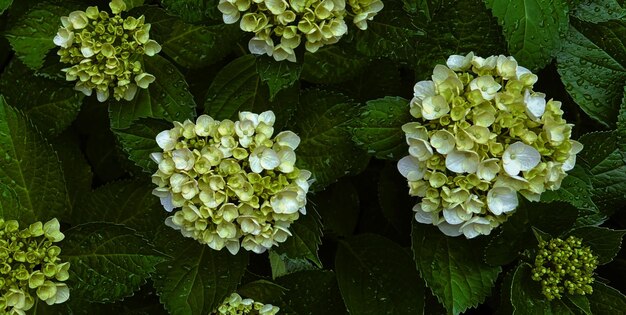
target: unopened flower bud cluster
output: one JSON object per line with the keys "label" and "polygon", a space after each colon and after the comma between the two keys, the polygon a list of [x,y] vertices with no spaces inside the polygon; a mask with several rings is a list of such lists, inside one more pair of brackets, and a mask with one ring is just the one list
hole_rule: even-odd
{"label": "unopened flower bud cluster", "polygon": [[139,87],[145,89],[156,79],[153,75],[144,71],[141,59],[143,55],[152,56],[160,52],[161,47],[156,41],[149,39],[150,24],[145,23],[143,15],[138,18],[130,16],[124,18],[119,14],[127,8],[123,0],[115,0],[110,3],[113,16],[105,11],[100,11],[96,6],[88,7],[86,11],[75,11],[61,18],[62,25],[54,39],[54,43],[61,48],[57,51],[61,62],[73,66],[64,69],[67,81],[76,81],[75,89],[82,92],[89,97],[95,89],[98,101],[103,102],[109,98],[111,91],[115,99],[133,100]]}
{"label": "unopened flower bud cluster", "polygon": [[410,114],[418,120],[402,126],[409,148],[409,154],[398,162],[398,170],[409,181],[410,195],[423,198],[413,209],[417,222],[436,225],[445,234],[451,236],[464,235],[468,238],[490,234],[491,230],[505,221],[518,205],[518,192],[530,200],[537,201],[546,189],[557,190],[567,171],[574,167],[576,154],[582,150],[582,144],[570,139],[572,126],[564,120],[560,101],[546,100],[544,94],[532,90],[538,77],[527,69],[519,66],[514,58],[501,55],[482,58],[471,53],[466,56],[452,55],[446,65],[436,65],[431,80],[418,82],[414,88],[414,97],[410,104]]}
{"label": "unopened flower bud cluster", "polygon": [[557,238],[547,242],[542,240],[539,244],[539,249],[535,261],[535,265],[532,271],[532,279],[541,282],[542,292],[549,300],[560,299],[564,293],[575,295],[584,295],[593,293],[593,289],[591,285],[594,280],[593,273],[597,266],[597,256],[594,256],[590,248],[582,246],[582,239],[571,236],[564,240]]}
{"label": "unopened flower bud cluster", "polygon": [[240,247],[258,254],[286,240],[291,234],[289,230],[291,223],[298,219],[300,213],[305,214],[306,197],[309,187],[310,172],[295,167],[296,155],[294,151],[300,143],[300,138],[292,131],[282,131],[273,138],[275,117],[272,111],[260,113],[240,112],[238,121],[224,120],[218,121],[206,115],[199,116],[195,123],[188,120],[183,123],[174,122],[174,128],[158,133],[156,140],[164,152],[152,154],[152,158],[158,163],[158,170],[152,177],[154,183],[159,186],[152,192],[159,197],[166,210],[180,209],[167,219],[166,224],[181,231],[184,236],[193,238],[217,251],[225,247],[235,255]]}
{"label": "unopened flower bud cluster", "polygon": [[0,218],[0,314],[23,314],[32,308],[37,297],[49,305],[63,303],[69,299],[69,288],[62,282],[69,278],[68,270],[70,266],[69,262],[61,262],[59,256],[61,248],[53,244],[64,239],[64,235],[60,231],[59,222],[55,219],[49,221],[44,224],[40,222],[34,223],[27,227],[20,230],[18,221],[13,220],[6,221]]}
{"label": "unopened flower bud cluster", "polygon": [[280,308],[271,304],[264,304],[259,302],[255,302],[254,300],[249,298],[243,299],[240,295],[236,293],[232,293],[229,297],[227,297],[221,305],[211,314],[216,315],[242,315],[247,314],[270,315],[274,315],[278,313]]}
{"label": "unopened flower bud cluster", "polygon": [[223,14],[224,23],[231,24],[240,20],[240,28],[244,31],[256,34],[249,42],[249,50],[254,54],[265,54],[279,61],[283,60],[296,61],[296,55],[294,50],[304,42],[305,49],[310,52],[315,52],[322,46],[336,43],[349,30],[344,18],[349,15],[357,27],[363,30],[367,29],[367,21],[372,19],[383,7],[383,3],[379,0],[233,0],[220,0],[218,7]]}

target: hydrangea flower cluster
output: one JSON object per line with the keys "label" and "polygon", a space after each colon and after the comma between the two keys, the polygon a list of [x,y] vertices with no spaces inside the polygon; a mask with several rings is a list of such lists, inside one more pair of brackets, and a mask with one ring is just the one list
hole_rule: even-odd
{"label": "hydrangea flower cluster", "polygon": [[227,297],[221,305],[211,314],[220,315],[238,315],[249,314],[270,315],[274,315],[278,313],[280,308],[271,304],[264,304],[253,300],[248,298],[244,299],[237,293],[233,293],[228,297]]}
{"label": "hydrangea flower cluster", "polygon": [[431,80],[417,82],[414,88],[414,96],[410,104],[410,114],[419,120],[402,126],[409,148],[409,154],[398,162],[398,170],[409,181],[410,195],[422,197],[421,201],[414,206],[415,218],[420,223],[436,225],[445,234],[451,236],[464,235],[468,238],[489,234],[492,229],[503,223],[518,206],[517,191],[530,200],[537,201],[546,189],[557,190],[567,171],[574,167],[577,153],[583,149],[580,143],[570,139],[572,126],[562,118],[561,102],[552,100],[546,101],[543,93],[533,91],[533,86],[538,78],[526,68],[519,66],[514,58],[501,55],[482,58],[471,53],[466,56],[452,55],[447,61],[447,66],[436,65]]}
{"label": "hydrangea flower cluster", "polygon": [[168,212],[176,208],[182,208],[166,219],[166,225],[181,231],[184,236],[193,238],[217,251],[225,247],[234,255],[242,248],[257,253],[261,253],[291,236],[289,226],[302,214],[306,213],[306,195],[309,189],[311,172],[295,168],[296,156],[295,151],[301,139],[291,131],[280,132],[273,139],[275,116],[271,110],[259,114],[240,112],[238,121],[225,120],[218,121],[206,115],[198,117],[195,124],[188,120],[183,123],[175,122],[173,129],[162,131],[155,139],[164,152],[151,154],[152,159],[158,163],[158,170],[152,177],[154,183],[159,186],[153,191]]}
{"label": "hydrangea flower cluster", "polygon": [[86,11],[75,11],[61,18],[62,25],[54,39],[54,43],[61,48],[57,51],[61,62],[73,66],[63,69],[67,81],[77,81],[75,89],[82,92],[89,97],[95,88],[98,101],[103,102],[109,98],[111,88],[116,101],[122,99],[131,100],[135,97],[138,87],[145,89],[155,80],[154,75],[144,72],[141,57],[145,55],[152,56],[160,52],[161,46],[155,41],[149,38],[150,24],[145,23],[144,15],[137,18],[130,16],[123,19],[120,14],[127,8],[123,0],[113,0],[110,4],[113,16],[105,11],[100,11],[96,6],[88,7]]}
{"label": "hydrangea flower cluster", "polygon": [[26,311],[32,308],[35,302],[34,294],[49,305],[62,303],[68,300],[70,292],[66,284],[61,283],[69,278],[68,270],[70,266],[70,262],[61,262],[59,255],[61,251],[60,247],[52,244],[64,240],[64,236],[60,231],[59,220],[53,219],[45,223],[37,222],[24,229],[20,230],[18,221],[12,220],[6,221],[0,218],[0,275],[0,314],[17,314],[24,315]]}
{"label": "hydrangea flower cluster", "polygon": [[307,51],[315,52],[322,46],[336,43],[348,30],[345,20],[346,15],[352,16],[354,25],[363,30],[367,29],[367,21],[372,19],[383,7],[383,3],[379,0],[348,0],[348,7],[345,0],[220,0],[218,7],[223,14],[224,23],[233,24],[240,20],[240,27],[243,31],[255,33],[254,37],[249,41],[249,51],[254,54],[264,54],[274,57],[276,61],[288,60],[292,62],[296,62],[296,55],[294,51],[303,41]]}
{"label": "hydrangea flower cluster", "polygon": [[547,242],[543,240],[539,242],[539,249],[535,261],[535,266],[532,271],[532,279],[541,282],[542,288],[542,292],[549,300],[560,299],[564,293],[582,295],[594,293],[591,285],[594,280],[593,274],[598,264],[597,256],[594,256],[590,248],[582,246],[582,239],[570,236],[565,240],[557,238]]}

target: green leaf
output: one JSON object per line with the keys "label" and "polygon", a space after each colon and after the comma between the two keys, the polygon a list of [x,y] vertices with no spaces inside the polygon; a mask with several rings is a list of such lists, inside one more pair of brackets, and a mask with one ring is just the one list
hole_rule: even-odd
{"label": "green leaf", "polygon": [[171,14],[179,16],[184,22],[191,23],[198,23],[205,22],[209,20],[222,20],[222,13],[217,8],[217,0],[212,0],[208,1],[204,0],[162,0],[161,5]]}
{"label": "green leaf", "polygon": [[122,0],[125,2],[126,6],[126,10],[129,10],[136,7],[140,6],[144,4],[144,0]]}
{"label": "green leaf", "polygon": [[35,7],[9,25],[5,35],[19,59],[26,65],[33,69],[37,69],[42,66],[44,57],[49,50],[55,47],[53,39],[61,24],[60,18],[68,13],[66,8],[54,5],[46,4],[42,4]]}
{"label": "green leaf", "polygon": [[322,188],[336,181],[343,176],[360,172],[368,163],[367,153],[352,143],[350,134],[347,128],[349,121],[359,113],[359,106],[343,95],[327,91],[315,90],[308,90],[301,94],[299,107],[291,123],[293,131],[301,137],[301,143],[296,151],[297,157],[296,165],[300,168],[311,171],[316,181],[313,186],[316,190]]}
{"label": "green leaf", "polygon": [[242,277],[248,262],[248,252],[240,251],[238,255],[232,255],[226,250],[216,251],[191,239],[185,239],[176,231],[177,236],[165,241],[169,243],[163,245],[170,248],[174,256],[171,260],[159,264],[154,279],[154,284],[161,302],[171,315],[210,314],[229,295],[234,292]]}
{"label": "green leaf", "polygon": [[217,74],[209,88],[204,106],[205,113],[216,119],[221,120],[225,119],[238,120],[238,113],[241,111],[251,111],[257,113],[267,110],[272,110],[276,114],[277,122],[274,127],[278,130],[289,118],[293,109],[293,104],[297,104],[297,95],[290,95],[297,91],[297,87],[283,90],[276,97],[275,101],[270,101],[269,90],[267,86],[261,82],[261,77],[257,72],[256,58],[252,55],[248,54],[234,60],[222,68],[222,70]]}
{"label": "green leaf", "polygon": [[153,186],[150,182],[142,180],[126,180],[106,184],[93,191],[85,195],[75,217],[79,223],[87,222],[102,221],[125,225],[137,231],[146,237],[150,237],[154,230],[155,226],[164,225],[164,221],[166,212],[161,205],[158,198],[152,195]]}
{"label": "green leaf", "polygon": [[61,258],[71,263],[70,276],[68,283],[72,290],[73,298],[95,302],[107,302],[119,300],[132,295],[147,279],[155,270],[155,266],[165,258],[144,239],[133,230],[122,225],[99,222],[101,223],[89,223],[76,226],[66,231]]}
{"label": "green leaf", "polygon": [[621,19],[626,16],[626,8],[623,1],[619,0],[610,0],[596,1],[586,0],[580,2],[572,8],[572,15],[581,20],[588,22],[597,23]]}
{"label": "green leaf", "polygon": [[351,124],[353,126],[353,139],[358,146],[366,150],[375,157],[379,159],[392,159],[397,160],[402,156],[407,155],[408,147],[405,142],[404,132],[401,130],[402,125],[412,120],[409,111],[408,101],[400,97],[386,97],[381,99],[373,100],[367,102],[361,113]]}
{"label": "green leaf", "polygon": [[162,150],[157,144],[155,139],[157,134],[164,130],[171,129],[172,125],[164,121],[150,118],[141,118],[131,123],[128,128],[114,130],[115,133],[124,151],[129,155],[129,159],[146,172],[151,174],[155,172],[157,168],[156,163],[150,158],[150,154],[154,152],[161,152]]}
{"label": "green leaf", "polygon": [[606,126],[614,126],[618,112],[619,105],[623,95],[623,83],[626,79],[626,50],[624,43],[626,36],[626,22],[620,21],[612,21],[596,24],[581,22],[573,19],[562,50],[557,56],[558,64],[558,71],[568,92],[585,113],[598,122]]}
{"label": "green leaf", "polygon": [[616,134],[618,146],[618,148],[623,158],[624,163],[626,163],[626,86],[624,86],[624,91],[618,118]]}
{"label": "green leaf", "polygon": [[476,307],[490,294],[501,269],[500,267],[492,267],[483,262],[481,250],[486,245],[485,238],[469,240],[460,237],[454,238],[446,236],[434,227],[421,224],[414,221],[412,232],[412,248],[417,268],[428,286],[437,298],[446,308],[449,314],[459,314],[472,307]]}
{"label": "green leaf", "polygon": [[368,21],[366,30],[356,30],[356,48],[359,53],[369,57],[385,57],[397,61],[412,61],[419,56],[419,50],[416,50],[423,35],[422,25],[418,24],[421,20],[401,9],[399,3],[393,1],[384,2],[385,8],[377,14],[372,21]]}
{"label": "green leaf", "polygon": [[[533,227],[554,236],[558,235],[570,229],[574,223],[578,215],[578,210],[569,204],[560,202],[544,203],[529,202],[521,198],[520,205],[516,211],[506,222],[501,225],[499,234],[492,238],[489,244],[485,250],[485,262],[493,266],[505,265],[514,261],[522,251],[528,248],[535,247],[537,243],[532,230]],[[554,209],[559,209],[559,211],[554,211]]]}
{"label": "green leaf", "polygon": [[287,289],[288,291],[283,298],[283,305],[281,305],[281,313],[290,314],[324,314],[341,315],[348,314],[341,300],[340,294],[335,275],[332,271],[324,270],[317,270],[315,271],[302,271],[290,274],[277,279],[276,283]]}
{"label": "green leaf", "polygon": [[221,23],[210,26],[188,24],[174,16],[168,15],[166,11],[160,8],[153,6],[148,7],[143,7],[136,10],[138,14],[144,14],[151,25],[151,36],[154,35],[154,39],[162,46],[162,51],[180,65],[187,68],[200,68],[211,65],[221,60],[227,55],[235,45],[240,36],[239,24],[229,25]]}
{"label": "green leaf", "polygon": [[583,245],[590,247],[594,255],[598,255],[598,263],[601,265],[606,264],[612,261],[620,250],[623,236],[626,235],[626,230],[613,230],[608,228],[588,226],[586,227],[582,227],[575,229],[567,234],[583,239]]}
{"label": "green leaf", "polygon": [[5,96],[8,102],[12,104],[28,116],[42,133],[55,135],[61,132],[71,124],[77,116],[85,96],[83,93],[75,91],[70,84],[63,84],[34,74],[18,60],[16,59],[9,65],[0,78],[0,89]]}
{"label": "green leaf", "polygon": [[[510,291],[511,296],[511,300],[514,310],[513,314],[517,315],[528,314],[544,314],[548,315],[554,313],[550,301],[548,301],[546,297],[541,294],[541,288],[538,282],[532,280],[531,268],[530,265],[524,263],[519,265],[515,271]],[[558,303],[557,299],[554,303]]]}
{"label": "green leaf", "polygon": [[302,64],[285,61],[279,62],[268,56],[258,56],[256,64],[256,70],[263,82],[266,82],[269,88],[270,96],[270,101],[272,101],[278,92],[293,85],[299,78],[302,70]]}
{"label": "green leaf", "polygon": [[588,298],[591,308],[592,314],[619,314],[626,310],[626,297],[621,292],[614,288],[598,281],[596,281],[592,284],[593,292]]}
{"label": "green leaf", "polygon": [[14,0],[0,0],[0,14],[3,14],[5,10],[9,8],[11,5],[13,1]]}
{"label": "green leaf", "polygon": [[[19,213],[16,213],[17,209],[9,209],[15,203],[9,198],[0,199],[1,209],[8,209],[3,215],[5,219],[15,219],[29,224],[37,220],[48,220],[61,214],[71,206],[60,162],[56,153],[43,136],[32,126],[30,121],[21,113],[9,106],[0,94],[0,183],[9,187],[15,194],[21,207]],[[9,194],[6,189],[2,192]]]}
{"label": "green leaf", "polygon": [[567,31],[568,22],[568,6],[564,0],[485,0],[487,6],[491,8],[493,15],[497,17],[508,43],[508,49],[521,65],[531,69],[540,69],[547,65],[561,48],[561,41],[560,36]]}
{"label": "green leaf", "polygon": [[185,81],[183,76],[174,65],[159,55],[152,56],[154,57],[145,58],[145,71],[156,76],[156,81],[151,84],[146,91],[144,88],[139,90],[135,98],[131,101],[112,101],[109,108],[109,113],[112,129],[121,129],[128,128],[135,119],[142,118],[160,118],[170,121],[182,121],[195,117],[195,103],[192,95],[188,90],[188,85]]}
{"label": "green leaf", "polygon": [[307,270],[316,270],[320,268],[314,265],[312,261],[305,258],[292,258],[285,254],[278,254],[274,249],[269,252],[269,260],[272,274],[272,278],[274,279],[293,273],[300,271]]}
{"label": "green leaf", "polygon": [[22,215],[23,211],[20,204],[17,194],[13,188],[0,182],[0,195],[2,199],[0,203],[0,215],[4,218],[18,218]]}
{"label": "green leaf", "polygon": [[335,259],[335,264],[337,279],[342,296],[349,311],[354,314],[422,314],[424,310],[424,287],[411,258],[406,251],[397,244],[385,238],[372,234],[363,234],[340,242]]}
{"label": "green leaf", "polygon": [[324,84],[328,84],[344,82],[363,73],[368,65],[368,61],[363,58],[355,58],[356,52],[342,46],[341,42],[336,44],[322,47],[315,53],[305,52],[304,58],[304,62],[301,75],[302,79],[313,83]]}
{"label": "green leaf", "polygon": [[322,229],[322,224],[318,213],[313,208],[309,208],[306,215],[300,215],[300,218],[290,226],[290,231],[293,235],[287,238],[285,242],[280,244],[274,251],[278,254],[285,254],[288,258],[303,259],[308,259],[316,265],[321,268],[322,264],[318,255],[318,248],[321,243]]}

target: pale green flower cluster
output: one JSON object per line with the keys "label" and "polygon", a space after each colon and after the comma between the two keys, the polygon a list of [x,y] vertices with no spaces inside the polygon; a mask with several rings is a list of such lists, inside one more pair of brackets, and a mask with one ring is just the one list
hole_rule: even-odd
{"label": "pale green flower cluster", "polygon": [[296,55],[294,51],[304,40],[304,45],[307,51],[315,52],[322,46],[336,43],[348,30],[345,20],[346,15],[351,16],[355,25],[362,30],[367,29],[367,21],[371,20],[383,7],[383,3],[379,0],[348,0],[348,7],[345,0],[220,0],[218,7],[223,14],[223,21],[228,24],[236,23],[241,18],[240,27],[243,31],[255,33],[254,37],[249,41],[249,49],[251,53],[272,56],[278,61],[287,60],[296,62]]}
{"label": "pale green flower cluster", "polygon": [[228,297],[224,301],[212,314],[215,315],[242,315],[247,314],[270,315],[274,315],[278,313],[280,308],[271,304],[264,304],[253,300],[248,298],[244,299],[237,293],[233,293]]}
{"label": "pale green flower cluster", "polygon": [[598,264],[597,256],[594,256],[590,248],[582,246],[582,239],[571,236],[565,240],[557,238],[547,242],[542,240],[539,244],[539,250],[535,259],[535,265],[532,272],[532,279],[541,283],[542,287],[542,292],[549,300],[560,299],[564,293],[581,295],[592,294],[593,290],[591,285],[594,281],[593,273]]}
{"label": "pale green flower cluster", "polygon": [[282,131],[273,138],[275,115],[271,110],[259,114],[240,112],[238,121],[225,120],[218,121],[206,115],[199,116],[195,123],[188,120],[183,123],[175,122],[173,129],[162,131],[155,139],[164,152],[151,154],[152,159],[158,163],[158,171],[151,177],[158,187],[153,192],[168,212],[176,208],[182,208],[166,219],[166,225],[181,231],[184,236],[193,238],[217,251],[225,247],[235,255],[241,247],[259,254],[292,236],[288,228],[302,214],[306,213],[306,195],[309,189],[311,172],[295,168],[296,156],[295,151],[301,139],[292,131]]}
{"label": "pale green flower cluster", "polygon": [[20,230],[18,221],[12,220],[6,221],[0,218],[0,280],[0,314],[24,315],[35,303],[35,295],[49,305],[62,303],[68,300],[70,295],[69,288],[63,282],[69,278],[68,270],[70,266],[70,262],[61,262],[59,256],[61,248],[52,244],[64,240],[64,236],[60,231],[60,226],[57,220],[53,219],[45,223],[37,222],[24,229]]}
{"label": "pale green flower cluster", "polygon": [[73,66],[64,69],[67,81],[77,81],[75,89],[82,92],[89,97],[95,88],[98,101],[103,102],[108,99],[112,89],[114,99],[132,100],[135,96],[138,88],[146,89],[155,79],[154,75],[144,72],[141,58],[145,55],[152,56],[160,52],[161,47],[156,41],[149,39],[150,24],[144,22],[144,15],[137,18],[130,16],[123,19],[120,14],[127,8],[123,0],[113,0],[110,4],[113,16],[105,11],[100,11],[96,6],[88,7],[86,11],[75,11],[61,18],[62,25],[54,39],[54,43],[61,47],[58,52],[61,62]]}
{"label": "pale green flower cluster", "polygon": [[409,181],[410,195],[423,198],[413,209],[416,221],[436,225],[445,235],[473,238],[479,235],[487,235],[507,218],[518,206],[517,191],[530,200],[537,201],[546,189],[557,190],[567,171],[574,167],[577,153],[582,150],[582,144],[570,139],[572,126],[562,118],[561,102],[551,100],[546,102],[544,94],[533,91],[533,86],[538,78],[527,69],[517,65],[514,58],[501,55],[482,58],[471,53],[466,56],[452,55],[446,65],[436,65],[431,80],[418,82],[414,88],[414,97],[410,104],[410,114],[419,120],[402,126],[409,148],[409,154],[398,162],[398,170]]}

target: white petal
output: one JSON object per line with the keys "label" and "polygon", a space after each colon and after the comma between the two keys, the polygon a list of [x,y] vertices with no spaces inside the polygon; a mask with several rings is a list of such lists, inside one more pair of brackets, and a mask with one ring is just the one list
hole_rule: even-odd
{"label": "white petal", "polygon": [[415,220],[420,223],[427,224],[432,224],[433,222],[433,217],[431,213],[428,213],[422,210],[420,202],[413,207],[413,211],[415,212]]}
{"label": "white petal", "polygon": [[264,122],[265,124],[269,126],[273,126],[275,122],[276,118],[275,114],[270,110],[271,111],[266,111],[259,114],[259,122]]}
{"label": "white petal", "polygon": [[284,131],[275,136],[275,142],[282,146],[286,146],[294,150],[297,148],[300,143],[301,140],[299,136],[294,133],[290,131]]}
{"label": "white petal", "polygon": [[452,150],[446,157],[445,163],[448,170],[458,173],[475,173],[478,167],[479,162],[479,158],[477,153],[470,151],[466,151]]}
{"label": "white petal", "polygon": [[526,105],[526,112],[531,118],[535,120],[540,119],[543,114],[544,114],[546,105],[545,94],[541,93],[534,93],[537,95],[530,95],[529,90],[525,91],[524,101]]}
{"label": "white petal", "polygon": [[271,170],[272,170],[280,165],[280,159],[278,155],[274,150],[270,149],[267,149],[263,151],[260,161],[261,165],[264,169]]}
{"label": "white petal", "polygon": [[416,158],[420,161],[425,161],[429,159],[433,154],[433,150],[428,141],[421,139],[413,139],[409,138],[407,141],[409,145],[409,149],[408,151],[410,155]]}
{"label": "white petal", "polygon": [[174,208],[174,207],[171,194],[168,195],[168,196],[160,198],[160,202],[161,204],[167,212],[172,212]]}
{"label": "white petal", "polygon": [[436,94],[435,85],[433,81],[428,80],[426,81],[421,81],[416,83],[414,87],[414,96],[419,100],[420,104],[423,99],[430,96],[435,96]]}
{"label": "white petal", "polygon": [[444,97],[440,95],[435,96],[430,96],[425,98],[422,103],[422,115],[425,119],[430,120],[438,119],[446,114],[451,110]]}
{"label": "white petal", "polygon": [[516,209],[518,205],[518,201],[517,194],[513,189],[506,187],[495,187],[488,192],[487,199],[488,208],[493,214],[498,215],[512,211]]}
{"label": "white petal", "polygon": [[164,154],[157,152],[150,154],[150,158],[156,163],[158,164],[159,163],[163,160],[163,155]]}
{"label": "white petal", "polygon": [[519,141],[508,146],[503,154],[503,161],[505,170],[509,175],[514,176],[518,175],[519,171],[527,171],[532,169],[540,163],[541,159],[540,153],[534,148]]}
{"label": "white petal", "polygon": [[170,130],[166,130],[161,132],[156,136],[156,141],[160,148],[161,148],[166,151],[169,151],[174,149],[176,143],[176,139],[173,139],[172,135]]}
{"label": "white petal", "polygon": [[446,222],[442,222],[437,225],[437,226],[445,235],[455,237],[461,235],[462,233],[460,230],[460,225],[453,225],[449,224]]}
{"label": "white petal", "polygon": [[422,179],[425,172],[424,168],[420,167],[419,160],[411,156],[406,156],[399,160],[397,166],[398,170],[402,176],[412,181],[416,181]]}
{"label": "white petal", "polygon": [[260,158],[256,155],[255,156],[253,151],[253,154],[250,155],[249,160],[249,165],[252,172],[256,173],[260,173],[263,171],[263,167],[261,166],[261,162]]}
{"label": "white petal", "polygon": [[450,209],[443,209],[443,216],[447,223],[455,225],[460,224],[465,222],[465,220],[458,216],[457,207],[454,208]]}

